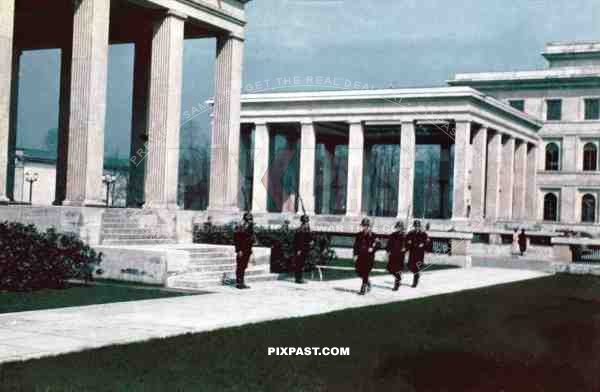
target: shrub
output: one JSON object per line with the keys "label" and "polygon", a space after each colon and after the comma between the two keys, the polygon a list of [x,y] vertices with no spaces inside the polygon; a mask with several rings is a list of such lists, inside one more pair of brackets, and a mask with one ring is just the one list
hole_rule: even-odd
{"label": "shrub", "polygon": [[[295,230],[285,228],[274,230],[267,229],[263,227],[255,225],[256,245],[271,248],[271,272],[278,273],[287,271],[294,254],[294,238]],[[231,222],[225,225],[212,225],[194,226],[194,243],[200,243],[226,245],[233,245],[233,236],[236,226],[236,222]],[[308,271],[312,270],[316,265],[322,265],[330,263],[335,257],[335,253],[332,248],[331,236],[325,234],[313,232],[313,245],[305,264],[305,269]]]}
{"label": "shrub", "polygon": [[101,263],[101,253],[97,253],[74,235],[58,233],[53,229],[49,229],[45,232],[39,232],[34,225],[25,225],[18,223],[0,222],[0,290],[17,291],[28,291],[49,288],[64,288],[68,279],[78,278],[86,281],[92,279],[94,268]]}

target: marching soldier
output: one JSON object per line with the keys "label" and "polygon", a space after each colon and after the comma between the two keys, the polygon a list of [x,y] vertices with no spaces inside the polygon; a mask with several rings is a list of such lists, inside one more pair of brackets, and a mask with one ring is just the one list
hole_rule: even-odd
{"label": "marching soldier", "polygon": [[413,224],[413,228],[407,235],[407,243],[410,251],[409,260],[409,269],[414,274],[412,287],[415,288],[418,284],[420,276],[420,271],[423,265],[426,246],[429,240],[427,233],[422,230],[420,220],[415,220]]}
{"label": "marching soldier", "polygon": [[294,242],[295,256],[294,258],[295,282],[299,284],[305,283],[303,279],[303,275],[306,259],[310,251],[311,241],[311,232],[309,224],[309,217],[306,215],[302,215],[300,219],[301,220],[301,224],[294,236]]}
{"label": "marching soldier", "polygon": [[234,235],[234,239],[236,255],[236,288],[241,289],[246,289],[251,288],[244,284],[244,274],[252,253],[252,246],[255,238],[253,226],[253,215],[249,212],[245,212],[241,223],[236,228]]}
{"label": "marching soldier", "polygon": [[362,278],[362,285],[359,294],[362,295],[371,290],[371,284],[369,280],[369,276],[374,264],[375,253],[377,246],[376,236],[372,232],[370,226],[370,220],[367,218],[363,218],[361,222],[362,229],[356,236],[353,248],[353,252],[356,272]]}
{"label": "marching soldier", "polygon": [[398,221],[395,226],[395,231],[390,236],[387,243],[388,260],[387,269],[395,278],[395,281],[393,291],[397,291],[399,289],[401,281],[401,272],[404,268],[404,263],[407,244],[406,236],[404,228],[404,224],[400,221]]}

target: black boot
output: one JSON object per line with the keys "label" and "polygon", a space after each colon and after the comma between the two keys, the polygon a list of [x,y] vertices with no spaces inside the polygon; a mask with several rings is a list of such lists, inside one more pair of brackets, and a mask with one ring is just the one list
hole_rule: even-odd
{"label": "black boot", "polygon": [[399,273],[395,273],[397,274],[394,274],[395,278],[394,287],[393,286],[393,291],[398,291],[401,283],[401,275]]}
{"label": "black boot", "polygon": [[371,290],[371,284],[370,280],[367,280],[366,287],[367,292],[370,292]]}
{"label": "black boot", "polygon": [[245,284],[244,279],[244,274],[242,273],[236,277],[236,288],[239,289],[249,289],[250,287]]}
{"label": "black boot", "polygon": [[301,271],[297,271],[295,274],[295,283],[299,284],[303,284],[305,283],[303,279],[303,272]]}
{"label": "black boot", "polygon": [[365,284],[364,281],[361,286],[361,288],[358,294],[361,295],[365,295],[367,288],[366,282]]}
{"label": "black boot", "polygon": [[419,273],[415,273],[413,277],[413,282],[412,287],[415,288],[417,287],[419,280]]}

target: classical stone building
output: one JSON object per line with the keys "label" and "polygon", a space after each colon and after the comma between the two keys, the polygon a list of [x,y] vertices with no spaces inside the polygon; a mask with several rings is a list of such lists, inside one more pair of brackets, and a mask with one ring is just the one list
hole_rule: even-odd
{"label": "classical stone building", "polygon": [[244,4],[249,0],[68,0],[54,1],[32,0],[1,0],[0,5],[0,203],[14,200],[14,177],[19,57],[23,50],[57,48],[61,49],[60,105],[55,204],[66,206],[101,206],[104,190],[102,185],[106,104],[108,48],[112,43],[133,43],[135,47],[131,157],[127,205],[136,206],[143,200],[147,208],[172,209],[177,208],[177,198],[183,55],[183,41],[187,38],[216,37],[215,77],[216,105],[212,138],[214,151],[212,155],[210,192],[211,208],[219,210],[235,209],[237,202],[234,188],[239,169],[231,164],[229,157],[238,155],[239,146],[239,117],[245,22]]}
{"label": "classical stone building", "polygon": [[503,101],[543,122],[539,135],[541,140],[534,194],[538,206],[532,211],[534,220],[541,222],[565,224],[585,230],[593,229],[599,222],[600,172],[599,152],[600,144],[600,42],[549,43],[542,54],[549,63],[548,69],[531,71],[458,74],[448,83],[453,86],[469,86]]}

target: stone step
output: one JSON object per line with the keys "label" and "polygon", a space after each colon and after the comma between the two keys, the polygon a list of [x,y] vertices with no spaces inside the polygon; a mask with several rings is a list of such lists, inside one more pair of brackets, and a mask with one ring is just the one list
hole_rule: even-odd
{"label": "stone step", "polygon": [[109,239],[101,241],[102,245],[126,245],[124,246],[131,245],[150,245],[171,244],[175,244],[178,242],[173,239],[151,239],[145,238],[147,239],[132,239],[134,240],[128,239],[124,240],[120,239]]}
{"label": "stone step", "polygon": [[110,223],[102,222],[102,230],[126,230],[131,229],[135,230],[137,229],[146,230],[150,229],[155,230],[169,230],[171,226],[164,224],[156,224],[150,226],[131,221],[120,223]]}
{"label": "stone step", "polygon": [[137,234],[120,234],[116,235],[110,234],[102,234],[101,237],[104,240],[121,240],[125,241],[130,240],[134,240],[157,239],[173,239],[173,237],[168,236],[156,235],[152,235],[145,233],[141,233]]}
{"label": "stone step", "polygon": [[233,255],[230,257],[219,257],[211,258],[207,257],[201,258],[192,258],[190,255],[189,265],[191,266],[214,265],[235,264],[235,258]]}
{"label": "stone step", "polygon": [[[229,285],[235,285],[235,272],[222,274],[219,279],[215,279],[211,278],[207,279],[202,279],[196,278],[187,274],[179,276],[175,279],[170,280],[167,284],[167,287],[171,288],[186,289],[203,289],[208,287],[226,284]],[[258,274],[248,274],[248,270],[245,276],[245,282],[247,283],[267,281],[277,280],[280,276],[266,272]]]}

